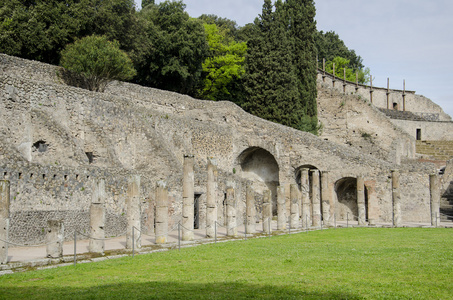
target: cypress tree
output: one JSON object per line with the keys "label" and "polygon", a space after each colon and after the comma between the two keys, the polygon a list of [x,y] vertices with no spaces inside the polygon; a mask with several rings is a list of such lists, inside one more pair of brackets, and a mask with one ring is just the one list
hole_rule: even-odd
{"label": "cypress tree", "polygon": [[276,5],[276,11],[273,13],[273,6],[270,0],[265,0],[263,5],[262,14],[254,21],[254,32],[251,39],[248,42],[248,53],[246,57],[246,73],[244,77],[244,84],[247,95],[247,99],[243,105],[244,109],[253,114],[262,118],[285,125],[293,127],[297,127],[299,110],[297,103],[298,92],[297,91],[297,80],[292,63],[293,59],[291,50],[291,45],[285,25],[284,11],[282,8],[282,2],[278,1]]}
{"label": "cypress tree", "polygon": [[294,64],[296,71],[298,81],[299,99],[303,104],[304,108],[304,117],[300,118],[300,121],[297,127],[302,130],[317,133],[317,104],[316,65],[316,49],[315,45],[316,23],[314,19],[316,11],[314,1],[312,0],[287,0],[286,5],[288,21],[288,27],[292,38],[294,42]]}

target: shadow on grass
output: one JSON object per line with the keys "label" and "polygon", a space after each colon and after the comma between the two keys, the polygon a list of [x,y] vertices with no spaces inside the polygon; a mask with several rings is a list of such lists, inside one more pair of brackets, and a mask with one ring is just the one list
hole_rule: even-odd
{"label": "shadow on grass", "polygon": [[170,282],[161,282],[155,281],[146,283],[122,283],[115,285],[101,285],[94,287],[85,288],[51,287],[13,287],[0,291],[0,299],[362,299],[361,297],[345,293],[328,291],[318,292],[306,292],[302,290],[297,290],[292,287],[260,286],[241,283],[215,283],[201,284]]}

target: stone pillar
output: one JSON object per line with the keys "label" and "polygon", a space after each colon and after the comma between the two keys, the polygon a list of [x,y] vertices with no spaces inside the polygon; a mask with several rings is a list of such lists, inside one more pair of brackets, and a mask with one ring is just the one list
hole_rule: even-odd
{"label": "stone pillar", "polygon": [[319,170],[312,170],[312,217],[313,215],[312,225],[315,227],[321,227],[321,213],[320,192],[320,183]]}
{"label": "stone pillar", "polygon": [[89,252],[103,254],[105,247],[105,197],[106,199],[105,190],[105,180],[101,178],[98,182],[94,181],[92,191],[92,202],[90,208],[90,234],[91,238],[89,241]]}
{"label": "stone pillar", "polygon": [[247,233],[254,234],[256,231],[256,219],[255,221],[256,216],[255,197],[255,193],[254,191],[251,183],[248,183],[246,189],[246,205],[247,221],[246,219],[247,225]]}
{"label": "stone pillar", "polygon": [[300,219],[299,210],[300,212],[299,205],[299,199],[301,198],[299,194],[298,186],[295,184],[291,184],[290,187],[290,216],[291,224],[290,224],[293,229],[299,228],[299,217]]}
{"label": "stone pillar", "polygon": [[182,220],[182,240],[187,241],[192,241],[194,238],[194,180],[194,168],[193,170],[194,162],[194,155],[184,155],[183,176],[183,197]]}
{"label": "stone pillar", "polygon": [[128,180],[128,185],[126,201],[126,213],[127,219],[126,242],[126,249],[132,249],[133,242],[132,233],[132,228],[135,227],[134,232],[134,248],[141,248],[141,240],[140,236],[141,224],[140,195],[140,175],[131,175]]}
{"label": "stone pillar", "polygon": [[401,200],[399,184],[399,175],[400,177],[399,171],[395,170],[392,170],[392,195],[393,211],[393,215],[392,222],[394,227],[401,227],[402,223],[401,206]]}
{"label": "stone pillar", "polygon": [[62,220],[48,220],[47,225],[48,223],[48,228],[46,236],[46,247],[47,257],[52,258],[59,258],[63,256],[64,229],[64,224]]}
{"label": "stone pillar", "polygon": [[301,171],[301,188],[302,216],[301,214],[302,222],[302,227],[305,228],[310,226],[311,224],[311,215],[310,200],[309,193],[310,189],[309,184],[309,169],[304,167]]}
{"label": "stone pillar", "polygon": [[217,161],[213,158],[208,158],[207,175],[207,188],[206,203],[207,207],[206,224],[206,236],[209,238],[215,237],[215,223],[217,220],[217,178],[218,174],[217,167]]}
{"label": "stone pillar", "polygon": [[286,224],[287,220],[286,215],[286,202],[285,191],[283,186],[278,186],[277,189],[277,230],[286,230]]}
{"label": "stone pillar", "polygon": [[227,236],[233,236],[233,237],[237,236],[237,226],[236,217],[235,196],[235,192],[233,187],[229,186],[227,188],[226,194],[227,192],[226,199],[226,218]]}
{"label": "stone pillar", "polygon": [[10,212],[10,182],[6,180],[0,180],[0,240],[0,264],[6,264],[8,261],[8,243],[3,241],[8,241],[9,222]]}
{"label": "stone pillar", "polygon": [[272,219],[272,211],[271,194],[270,190],[265,190],[263,194],[262,214],[263,230],[264,233],[268,234],[272,232],[271,226],[269,225]]}
{"label": "stone pillar", "polygon": [[361,226],[366,224],[366,213],[365,198],[365,194],[364,177],[360,175],[358,176],[357,177],[357,183],[356,181],[357,189],[357,197],[358,217],[358,225]]}
{"label": "stone pillar", "polygon": [[332,196],[332,193],[329,187],[329,175],[328,171],[323,171],[321,174],[321,192],[322,208],[323,224],[326,225],[331,225],[330,205]]}
{"label": "stone pillar", "polygon": [[440,193],[439,182],[439,178],[437,174],[431,174],[430,176],[429,174],[430,184],[430,197],[431,219],[431,225],[436,227],[439,225],[440,219]]}
{"label": "stone pillar", "polygon": [[334,188],[335,184],[329,180],[328,187],[330,198],[330,213],[329,226],[334,227],[336,224],[336,204],[337,198],[335,194],[335,190]]}
{"label": "stone pillar", "polygon": [[159,181],[156,186],[156,214],[155,218],[156,222],[155,228],[156,232],[156,244],[162,244],[167,242],[168,232],[168,190],[165,182]]}

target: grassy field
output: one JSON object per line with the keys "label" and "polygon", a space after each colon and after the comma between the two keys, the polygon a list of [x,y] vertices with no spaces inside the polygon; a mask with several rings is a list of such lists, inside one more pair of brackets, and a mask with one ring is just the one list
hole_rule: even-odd
{"label": "grassy field", "polygon": [[0,299],[243,299],[247,298],[274,299],[453,299],[453,229],[411,229],[344,228],[233,242],[212,244],[160,253],[151,254],[54,269],[11,274],[0,277]]}

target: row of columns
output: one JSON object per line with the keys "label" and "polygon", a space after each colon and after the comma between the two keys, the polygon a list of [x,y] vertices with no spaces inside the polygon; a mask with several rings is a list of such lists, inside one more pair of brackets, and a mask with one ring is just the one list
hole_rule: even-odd
{"label": "row of columns", "polygon": [[[301,217],[303,227],[313,226],[317,227],[321,226],[321,211],[325,223],[329,224],[332,221],[330,217],[333,206],[332,193],[328,178],[328,172],[322,172],[321,181],[321,196],[319,170],[311,170],[312,180],[311,184],[312,200],[310,204],[309,169],[304,168],[301,172],[301,194],[296,184],[290,185],[290,223],[292,228],[297,228]],[[105,202],[106,196],[104,178],[93,183],[92,196],[92,202],[90,208],[90,237],[89,252],[104,253],[105,225]],[[141,241],[139,231],[134,235],[134,230],[141,231],[140,184],[140,175],[129,176],[126,203],[127,210],[126,215],[127,221],[126,248],[141,247]],[[182,239],[188,241],[194,238],[193,206],[194,192],[193,156],[184,156],[182,230]],[[216,196],[217,192],[217,164],[215,159],[209,157],[207,168],[207,200],[206,237],[214,237],[217,218]],[[10,182],[3,179],[0,183],[0,263],[6,263],[7,259],[10,197]],[[168,234],[168,189],[165,182],[159,181],[156,186],[156,243],[166,243]],[[49,257],[58,257],[62,255],[62,248],[64,237],[64,225],[62,220],[50,220],[48,224],[47,245],[47,252]],[[227,183],[226,200],[226,218],[227,236],[237,236],[236,204],[234,187],[232,183]],[[392,170],[392,184],[393,226],[398,227],[402,225],[401,210],[401,201],[399,181],[400,175],[397,170]],[[256,233],[255,222],[256,215],[255,200],[255,193],[250,183],[246,187],[246,219],[247,233]],[[431,225],[437,226],[440,202],[439,177],[433,173],[430,177],[431,213]],[[285,230],[287,225],[286,204],[284,187],[277,187],[277,230]],[[262,212],[263,228],[264,233],[270,233],[271,229],[269,225],[272,218],[272,201],[270,190],[265,190],[263,196]],[[366,212],[364,194],[364,180],[363,176],[357,176],[358,224],[366,225]]]}

